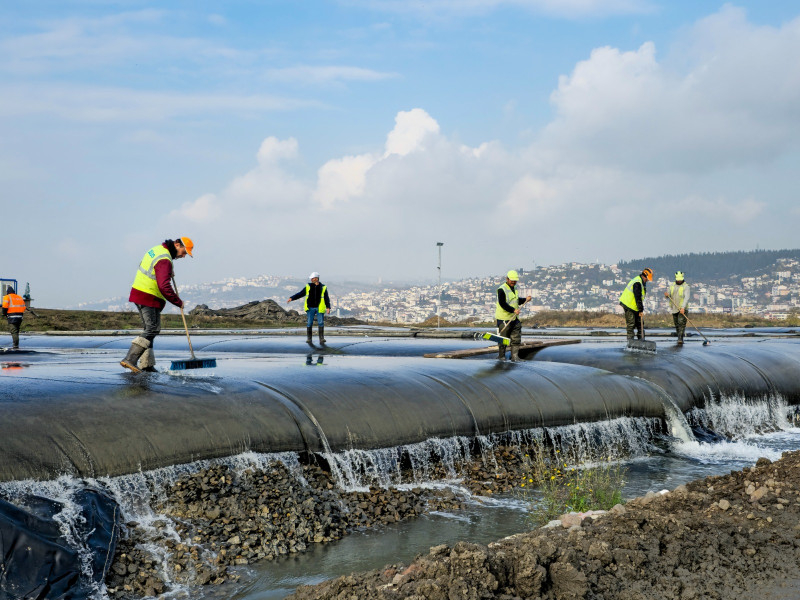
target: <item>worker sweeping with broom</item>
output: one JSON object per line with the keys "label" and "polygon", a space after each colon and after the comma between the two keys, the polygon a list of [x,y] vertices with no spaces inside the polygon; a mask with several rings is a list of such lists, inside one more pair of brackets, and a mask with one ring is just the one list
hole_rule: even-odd
{"label": "worker sweeping with broom", "polygon": [[153,372],[156,363],[152,347],[155,337],[161,332],[161,313],[167,302],[182,308],[183,303],[172,284],[174,275],[173,261],[192,254],[194,244],[189,237],[181,237],[175,240],[168,239],[148,250],[142,259],[136,273],[128,300],[136,305],[144,325],[142,335],[134,339],[126,356],[119,364],[135,373],[142,371]]}
{"label": "worker sweeping with broom", "polygon": [[675,282],[670,285],[668,291],[664,294],[669,301],[675,327],[678,338],[677,345],[683,345],[687,319],[686,314],[688,306],[690,291],[688,284],[685,283],[685,274],[681,271],[675,272]]}
{"label": "worker sweeping with broom", "polygon": [[[497,290],[496,310],[495,314],[498,332],[499,336],[507,336],[510,340],[511,361],[519,361],[519,350],[521,343],[522,326],[519,319],[520,307],[525,303],[531,300],[531,296],[520,299],[516,288],[519,278],[517,271],[511,270],[507,272],[505,282]],[[505,360],[505,347],[502,343],[498,345],[498,360]]]}

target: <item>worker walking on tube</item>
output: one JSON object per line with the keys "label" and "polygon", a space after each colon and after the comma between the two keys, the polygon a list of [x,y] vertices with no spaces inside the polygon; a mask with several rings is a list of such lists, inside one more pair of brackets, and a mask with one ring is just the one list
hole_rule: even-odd
{"label": "worker walking on tube", "polygon": [[324,316],[331,307],[331,302],[327,290],[327,286],[320,283],[318,272],[312,272],[309,276],[309,283],[302,289],[287,300],[287,304],[302,297],[305,297],[304,308],[307,315],[307,343],[312,344],[312,333],[313,323],[315,319],[317,320],[319,341],[322,345],[326,341],[324,335]]}
{"label": "worker walking on tube", "polygon": [[194,245],[191,239],[186,236],[173,240],[169,239],[147,251],[138,267],[128,300],[135,304],[142,320],[143,334],[134,339],[126,356],[119,364],[135,373],[142,371],[152,372],[156,371],[155,366],[156,362],[152,347],[155,337],[161,332],[161,313],[168,301],[179,308],[184,305],[173,286],[173,261],[192,254]]}
{"label": "worker walking on tube", "polygon": [[685,274],[681,271],[675,272],[675,282],[670,285],[668,290],[664,295],[668,299],[670,311],[673,316],[673,320],[678,338],[677,345],[683,345],[687,319],[686,315],[690,293],[689,285],[685,283]]}
{"label": "worker walking on tube", "polygon": [[[531,300],[531,295],[520,300],[516,288],[519,278],[517,271],[511,270],[506,273],[506,280],[497,290],[497,299],[495,316],[499,335],[510,338],[511,361],[519,361],[519,348],[521,344],[521,333],[522,327],[519,319],[520,307],[526,302]],[[498,360],[505,360],[505,348],[504,344],[498,344]]]}
{"label": "worker walking on tube", "polygon": [[627,339],[630,340],[634,339],[634,328],[636,331],[636,339],[643,339],[642,322],[642,318],[644,314],[644,301],[646,294],[646,283],[653,280],[653,271],[647,267],[639,275],[630,280],[619,299],[620,305],[623,307],[625,316]]}
{"label": "worker walking on tube", "polygon": [[19,334],[23,317],[26,307],[24,299],[20,296],[16,294],[13,286],[7,286],[6,293],[2,299],[2,315],[7,318],[8,323],[12,339],[12,349],[16,350],[19,349]]}

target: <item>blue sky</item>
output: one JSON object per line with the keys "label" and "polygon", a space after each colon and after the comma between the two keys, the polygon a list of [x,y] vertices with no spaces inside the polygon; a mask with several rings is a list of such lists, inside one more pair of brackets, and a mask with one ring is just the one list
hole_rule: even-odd
{"label": "blue sky", "polygon": [[196,241],[196,258],[177,263],[178,282],[197,283],[263,274],[304,276],[316,269],[326,281],[435,279],[436,241],[442,241],[445,278],[501,273],[512,267],[598,259],[607,262],[666,253],[798,246],[798,145],[800,130],[800,9],[796,2],[713,3],[642,0],[395,0],[183,2],[34,0],[6,5],[0,16],[0,187],[6,247],[0,275],[30,282],[37,305],[55,307],[126,294],[143,251],[169,236],[188,235]]}

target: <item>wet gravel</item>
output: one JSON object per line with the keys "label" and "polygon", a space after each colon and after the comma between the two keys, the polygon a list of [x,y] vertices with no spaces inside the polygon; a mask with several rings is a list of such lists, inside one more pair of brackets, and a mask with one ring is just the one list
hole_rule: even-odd
{"label": "wet gravel", "polygon": [[164,517],[152,524],[127,523],[106,580],[109,596],[117,598],[135,598],[159,595],[176,587],[220,584],[238,577],[233,567],[304,551],[311,545],[338,540],[352,531],[394,523],[434,510],[452,511],[463,509],[465,500],[448,489],[410,488],[374,488],[361,492],[343,492],[335,484],[329,473],[314,465],[302,466],[302,473],[292,473],[282,462],[273,462],[265,469],[249,469],[239,474],[225,466],[215,466],[181,478],[165,491],[166,501],[152,508]]}

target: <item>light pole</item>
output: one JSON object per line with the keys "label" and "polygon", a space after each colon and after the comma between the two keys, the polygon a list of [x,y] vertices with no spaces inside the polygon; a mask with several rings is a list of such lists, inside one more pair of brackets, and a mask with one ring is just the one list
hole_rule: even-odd
{"label": "light pole", "polygon": [[440,326],[440,317],[442,297],[441,274],[441,262],[442,246],[445,245],[441,242],[437,242],[438,252],[438,295],[437,318],[437,328],[441,327]]}

